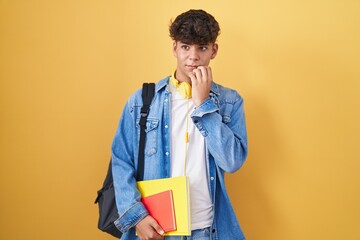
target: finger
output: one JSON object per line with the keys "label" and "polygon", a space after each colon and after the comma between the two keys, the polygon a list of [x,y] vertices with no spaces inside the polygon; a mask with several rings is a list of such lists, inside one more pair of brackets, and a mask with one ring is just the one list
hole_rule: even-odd
{"label": "finger", "polygon": [[159,235],[163,235],[164,233],[164,231],[156,221],[155,220],[152,224],[152,226]]}
{"label": "finger", "polygon": [[207,67],[208,76],[208,80],[212,81],[213,79],[212,75],[212,71],[211,67]]}
{"label": "finger", "polygon": [[207,67],[203,66],[199,66],[198,68],[200,71],[202,77],[201,79],[205,81],[207,81],[208,77]]}
{"label": "finger", "polygon": [[189,77],[191,81],[191,83],[195,83],[194,82],[196,83],[196,79],[197,80],[194,72],[190,72],[192,73],[189,73]]}
{"label": "finger", "polygon": [[196,80],[201,80],[202,78],[202,74],[200,69],[198,68],[196,69],[194,69],[193,72],[196,78]]}
{"label": "finger", "polygon": [[212,72],[211,67],[207,66],[206,68],[205,66],[206,74],[206,81],[209,82],[210,81],[211,83],[212,79]]}
{"label": "finger", "polygon": [[161,239],[161,237],[154,227],[157,223],[155,219],[154,219],[149,215],[142,219],[136,226],[136,230],[140,239]]}

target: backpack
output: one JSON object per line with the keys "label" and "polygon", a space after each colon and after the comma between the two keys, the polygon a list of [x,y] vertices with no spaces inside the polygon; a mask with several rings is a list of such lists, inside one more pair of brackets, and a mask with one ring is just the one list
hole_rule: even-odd
{"label": "backpack", "polygon": [[[112,235],[113,237],[121,238],[122,232],[116,227],[114,223],[119,217],[118,211],[116,206],[115,195],[112,172],[112,162],[110,158],[110,162],[105,180],[101,189],[97,191],[97,197],[94,204],[98,203],[99,211],[98,227],[100,230]],[[143,83],[142,93],[143,107],[141,108],[140,129],[139,153],[138,158],[137,181],[143,180],[144,164],[144,155],[145,141],[146,133],[145,133],[147,117],[149,113],[149,107],[154,95],[155,89],[155,83]]]}

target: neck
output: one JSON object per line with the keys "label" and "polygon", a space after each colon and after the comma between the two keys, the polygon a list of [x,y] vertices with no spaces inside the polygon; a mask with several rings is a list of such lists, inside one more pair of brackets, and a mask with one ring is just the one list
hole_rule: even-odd
{"label": "neck", "polygon": [[178,80],[180,82],[188,82],[191,86],[191,82],[190,77],[187,76],[183,74],[179,73],[176,71],[175,72],[175,76],[174,76],[176,80]]}

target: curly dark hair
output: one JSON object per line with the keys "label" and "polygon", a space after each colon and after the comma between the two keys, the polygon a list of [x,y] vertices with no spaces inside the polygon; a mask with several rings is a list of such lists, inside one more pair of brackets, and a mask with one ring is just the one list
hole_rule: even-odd
{"label": "curly dark hair", "polygon": [[171,23],[169,28],[170,36],[174,41],[180,41],[189,44],[201,44],[215,43],[216,40],[220,32],[220,28],[218,23],[213,16],[203,10],[190,10],[183,13],[176,17],[176,19]]}

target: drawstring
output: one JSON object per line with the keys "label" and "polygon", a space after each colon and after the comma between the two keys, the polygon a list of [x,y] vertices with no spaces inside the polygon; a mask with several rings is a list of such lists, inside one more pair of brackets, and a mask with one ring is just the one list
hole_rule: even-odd
{"label": "drawstring", "polygon": [[185,149],[184,166],[184,176],[186,176],[186,166],[188,151],[189,135],[189,125],[188,121],[189,121],[188,117],[189,111],[189,98],[187,101],[186,121],[185,138]]}

